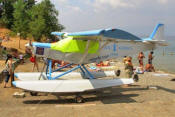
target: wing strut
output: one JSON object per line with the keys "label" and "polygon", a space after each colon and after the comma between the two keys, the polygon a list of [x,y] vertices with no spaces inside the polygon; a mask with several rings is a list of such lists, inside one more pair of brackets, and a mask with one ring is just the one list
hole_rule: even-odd
{"label": "wing strut", "polygon": [[54,80],[58,79],[64,75],[65,75],[78,69],[80,69],[82,72],[84,77],[85,76],[86,76],[87,74],[88,78],[93,79],[95,78],[87,69],[84,65],[85,64],[79,64],[73,68],[63,73],[58,75],[59,76],[53,77],[52,78],[52,73],[58,71],[62,69],[70,66],[74,64],[69,64],[62,67],[58,69],[53,71],[51,65],[52,67],[52,60],[48,59],[47,61],[49,62],[47,62],[46,75],[48,80]]}
{"label": "wing strut", "polygon": [[88,55],[88,51],[90,43],[90,40],[88,40],[86,47],[85,52],[79,63],[80,65],[82,63],[87,56]]}

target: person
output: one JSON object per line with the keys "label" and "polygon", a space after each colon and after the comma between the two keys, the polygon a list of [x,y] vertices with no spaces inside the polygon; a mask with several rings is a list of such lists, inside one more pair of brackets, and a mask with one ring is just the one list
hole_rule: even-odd
{"label": "person", "polygon": [[21,65],[22,63],[23,65],[24,61],[23,54],[20,54],[19,57]]}
{"label": "person", "polygon": [[144,52],[140,52],[138,56],[139,64],[140,68],[141,66],[142,72],[144,68],[142,67],[144,67],[143,60],[145,57],[143,53]]}
{"label": "person", "polygon": [[124,65],[125,64],[127,60],[127,56],[124,56],[123,61]]}
{"label": "person", "polygon": [[2,49],[2,53],[3,57],[6,57],[8,53],[7,50],[7,48],[5,47]]}
{"label": "person", "polygon": [[104,66],[104,65],[103,61],[98,62],[100,63],[96,63],[96,66],[100,67]]}
{"label": "person", "polygon": [[38,63],[36,59],[36,56],[33,54],[30,58],[30,60],[33,64],[32,72],[34,72],[34,68],[36,67],[38,72],[39,72],[39,68]]}
{"label": "person", "polygon": [[128,78],[132,78],[133,72],[134,74],[133,70],[132,57],[127,57],[127,61],[125,63],[125,67],[126,77]]}
{"label": "person", "polygon": [[10,78],[11,76],[11,87],[12,85],[12,81],[14,81],[14,70],[15,68],[13,62],[12,55],[11,54],[7,54],[7,58],[5,62],[6,66],[6,76],[4,86],[5,89]]}
{"label": "person", "polygon": [[55,69],[55,65],[56,63],[61,65],[62,61],[60,60],[52,60],[52,69],[56,70]]}
{"label": "person", "polygon": [[148,63],[152,64],[152,61],[154,57],[153,56],[154,52],[152,51],[151,51],[148,56]]}
{"label": "person", "polygon": [[25,53],[30,56],[32,56],[32,52],[31,49],[26,46],[25,49]]}
{"label": "person", "polygon": [[8,33],[6,36],[7,41],[11,40],[10,39],[10,37]]}
{"label": "person", "polygon": [[150,63],[152,62],[150,62],[146,65],[145,70],[145,71],[150,72],[155,72],[154,66]]}
{"label": "person", "polygon": [[11,52],[12,50],[12,54],[15,59],[18,59],[19,58],[19,54],[17,49],[13,49],[12,47]]}

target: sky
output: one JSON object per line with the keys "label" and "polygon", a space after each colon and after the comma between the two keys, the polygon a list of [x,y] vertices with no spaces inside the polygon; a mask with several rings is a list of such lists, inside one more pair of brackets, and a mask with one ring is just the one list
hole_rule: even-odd
{"label": "sky", "polygon": [[[124,30],[139,36],[147,35],[151,34],[154,28],[157,23],[161,23],[165,24],[165,34],[168,35],[175,35],[175,22],[174,24],[175,18],[175,9],[174,4],[175,6],[175,0],[51,0],[51,1],[59,12],[59,17],[58,15],[59,22],[65,26],[67,28],[63,31],[69,32],[73,32],[91,30],[97,29],[116,28]],[[40,1],[42,0],[38,0],[36,1]]]}

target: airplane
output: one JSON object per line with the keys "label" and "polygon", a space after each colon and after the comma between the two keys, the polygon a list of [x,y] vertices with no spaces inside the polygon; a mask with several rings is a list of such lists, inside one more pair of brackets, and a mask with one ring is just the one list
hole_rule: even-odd
{"label": "airplane", "polygon": [[[46,70],[45,75],[39,74],[32,75],[28,74],[24,75],[23,73],[18,73],[14,75],[19,78],[22,77],[34,77],[34,80],[26,80],[22,79],[21,81],[14,81],[13,85],[19,88],[35,92],[60,93],[81,93],[86,91],[95,90],[103,88],[117,86],[125,84],[132,84],[139,79],[136,77],[129,79],[124,78],[106,79],[96,79],[92,73],[86,68],[86,64],[93,63],[98,63],[105,60],[114,59],[125,56],[133,55],[138,53],[142,51],[151,51],[155,49],[160,46],[167,46],[166,42],[164,39],[164,24],[158,24],[152,33],[148,38],[142,39],[128,32],[118,29],[106,29],[89,31],[81,32],[70,33],[60,32],[52,32],[52,34],[58,36],[63,39],[55,43],[38,43],[36,42],[32,43],[33,51],[36,56],[41,57],[47,58]],[[60,79],[71,72],[80,69],[82,76],[88,76],[89,79],[84,79],[68,80]],[[52,70],[51,65],[52,63],[52,59],[58,60],[62,60],[71,63],[67,65],[60,68],[56,70]],[[55,72],[72,65],[75,64],[76,66],[66,72],[56,73],[53,76],[54,72]],[[84,99],[80,95],[76,95],[76,102],[80,102]],[[117,76],[120,74],[113,73],[113,76]],[[73,77],[72,73],[69,77]],[[45,79],[41,81],[41,77]],[[111,73],[107,73],[109,74],[105,76],[107,76]]]}

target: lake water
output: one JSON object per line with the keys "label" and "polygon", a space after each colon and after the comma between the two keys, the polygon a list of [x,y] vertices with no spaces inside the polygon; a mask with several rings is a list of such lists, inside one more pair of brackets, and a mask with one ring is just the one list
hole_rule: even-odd
{"label": "lake water", "polygon": [[[161,70],[171,73],[175,73],[175,36],[173,36],[169,37],[171,36],[164,38],[167,40],[168,44],[168,46],[164,47],[159,47],[158,49],[154,50],[154,58],[153,63],[155,67],[156,70]],[[133,61],[134,65],[138,65],[138,61],[136,57],[137,56],[133,56]],[[144,52],[146,59],[145,57],[144,64],[148,63],[147,62],[148,56],[148,52]]]}

